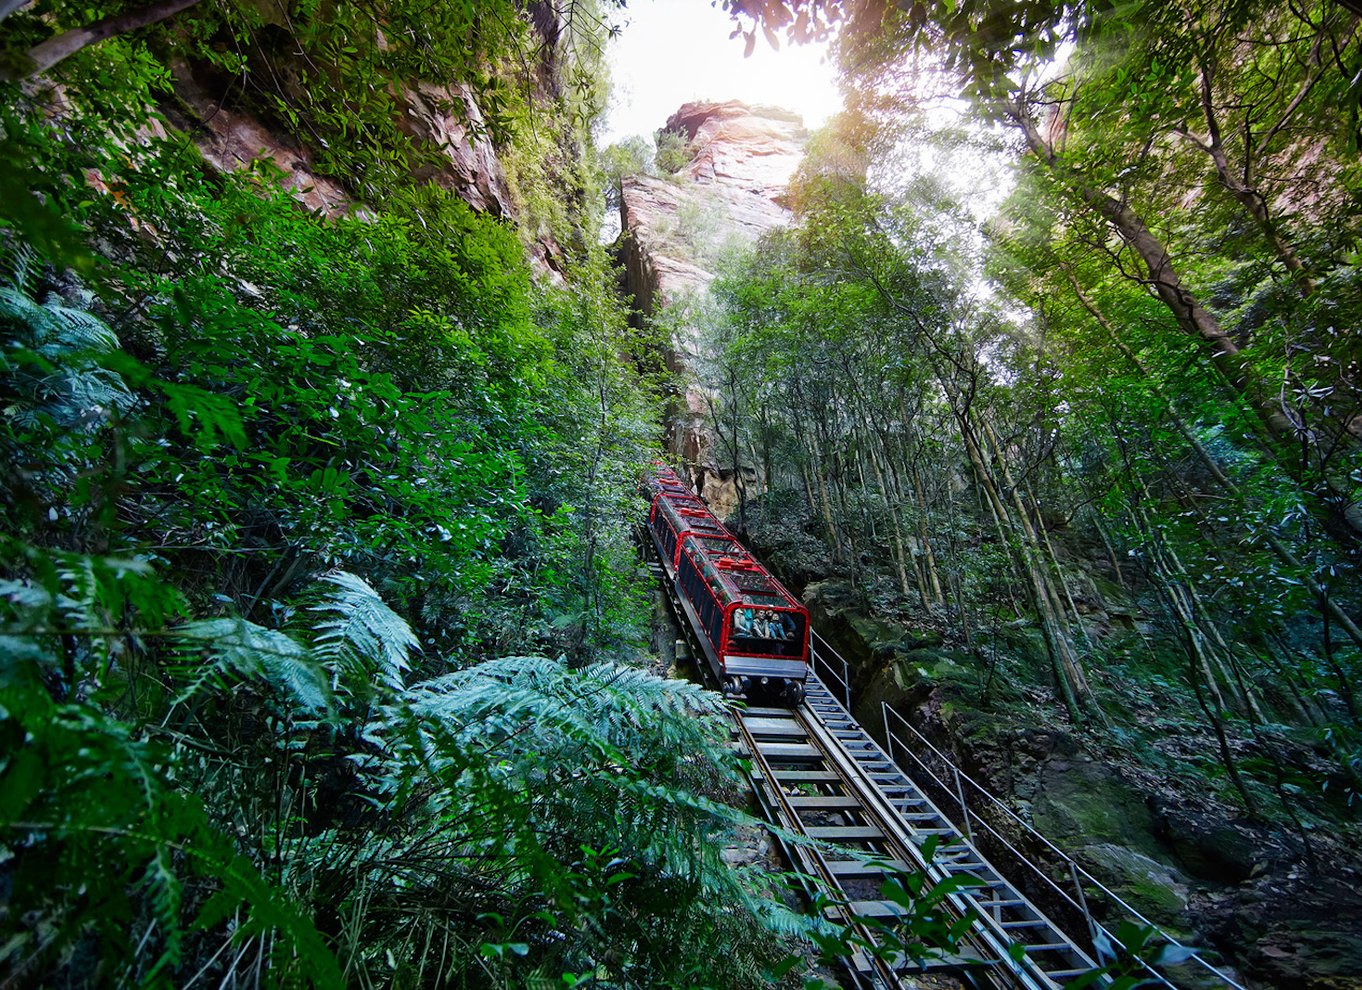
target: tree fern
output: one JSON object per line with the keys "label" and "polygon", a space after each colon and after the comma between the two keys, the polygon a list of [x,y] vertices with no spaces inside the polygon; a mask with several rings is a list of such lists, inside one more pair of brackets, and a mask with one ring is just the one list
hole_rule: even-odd
{"label": "tree fern", "polygon": [[30,287],[30,280],[37,265],[37,254],[27,242],[16,238],[6,237],[0,243],[0,265],[6,278],[6,282],[21,293],[28,294]]}
{"label": "tree fern", "polygon": [[28,350],[33,357],[26,361],[11,359],[16,369],[27,366],[15,376],[12,386],[25,399],[11,408],[9,412],[22,427],[33,428],[45,415],[66,429],[86,428],[101,423],[111,415],[125,412],[135,404],[135,397],[120,375],[95,363],[98,356],[119,349],[118,339],[106,324],[87,312],[63,305],[55,295],[41,306],[16,287],[0,287],[0,325],[9,337],[8,344]]}
{"label": "tree fern", "polygon": [[345,572],[332,572],[321,579],[333,587],[322,603],[311,610],[324,619],[315,626],[314,656],[320,662],[367,683],[373,671],[389,689],[400,691],[404,685],[404,673],[410,670],[409,658],[411,651],[419,649],[419,643],[407,623],[387,606],[375,590],[359,576]]}
{"label": "tree fern", "polygon": [[101,320],[86,311],[67,306],[53,294],[41,306],[16,287],[0,287],[0,319],[21,336],[20,340],[46,357],[55,358],[74,352],[105,352],[118,349],[120,345],[116,334]]}
{"label": "tree fern", "polygon": [[269,629],[240,618],[221,618],[189,622],[177,630],[177,635],[190,654],[201,653],[208,658],[208,666],[196,671],[190,670],[191,682],[181,693],[182,700],[197,693],[210,684],[221,684],[228,675],[243,679],[258,679],[270,684],[292,700],[299,709],[312,715],[332,711],[334,701],[328,675],[306,647],[282,631]]}

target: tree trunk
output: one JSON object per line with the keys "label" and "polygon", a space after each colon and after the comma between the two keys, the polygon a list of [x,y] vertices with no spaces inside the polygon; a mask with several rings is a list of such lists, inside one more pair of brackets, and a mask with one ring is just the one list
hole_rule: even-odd
{"label": "tree trunk", "polygon": [[918,537],[922,547],[928,577],[936,603],[945,605],[945,598],[936,560],[929,533],[928,520],[928,510],[919,474],[915,467],[911,470],[911,478],[918,507]]}
{"label": "tree trunk", "polygon": [[[1208,129],[1206,141],[1202,141],[1183,131],[1185,137],[1210,157],[1219,182],[1252,216],[1266,242],[1291,275],[1303,298],[1314,293],[1315,285],[1294,248],[1281,234],[1269,212],[1266,198],[1259,189],[1249,183],[1231,168],[1224,145],[1213,98],[1214,65],[1202,61],[1200,87],[1203,113]],[[1288,106],[1288,114],[1293,113],[1314,83],[1315,77],[1308,73],[1298,97]],[[1244,176],[1251,176],[1255,170],[1252,165],[1252,137],[1246,134]],[[1311,58],[1312,65],[1318,64],[1320,39],[1317,39]]]}
{"label": "tree trunk", "polygon": [[[155,24],[196,4],[200,0],[164,0],[142,8],[106,17],[84,27],[64,31],[36,45],[27,52],[21,71],[6,70],[0,75],[5,81],[26,80],[49,70],[65,59],[91,45],[115,36]],[[19,7],[10,0],[3,4],[11,10],[0,9],[0,19]]]}
{"label": "tree trunk", "polygon": [[[1300,481],[1308,471],[1308,453],[1318,453],[1315,443],[1286,412],[1282,404],[1269,400],[1251,372],[1240,348],[1182,281],[1163,243],[1149,230],[1142,217],[1125,203],[1085,183],[1059,160],[1052,146],[1045,140],[1025,107],[1015,103],[1007,109],[1022,131],[1031,150],[1048,168],[1065,179],[1076,195],[1105,220],[1140,258],[1148,274],[1148,283],[1185,332],[1201,340],[1210,360],[1258,418],[1264,447]],[[1346,538],[1354,542],[1362,535],[1362,507],[1353,504],[1345,491],[1327,477],[1319,477],[1328,493],[1327,501],[1348,530]]]}
{"label": "tree trunk", "polygon": [[[880,488],[883,493],[887,510],[892,524],[894,557],[901,591],[906,598],[911,594],[907,573],[907,559],[902,530],[899,517],[899,506],[894,498],[878,458],[872,448],[870,458]],[[915,562],[914,567],[916,581],[924,607],[927,605],[927,594],[923,577]]]}
{"label": "tree trunk", "polygon": [[14,13],[27,4],[31,0],[0,0],[0,22],[9,16]]}
{"label": "tree trunk", "polygon": [[[1169,420],[1183,437],[1213,478],[1228,494],[1237,499],[1243,497],[1240,489],[1223,471],[1219,463],[1200,441],[1178,412],[1174,400],[1163,392],[1135,352],[1121,339],[1098,306],[1085,292],[1072,272],[1066,266],[1065,273],[1079,302],[1107,334],[1112,343],[1141,375],[1150,383],[1153,393],[1164,405]],[[1250,531],[1253,537],[1262,539],[1280,560],[1305,575],[1326,617],[1334,620],[1355,645],[1362,647],[1362,630],[1336,602],[1325,585],[1308,572],[1301,561],[1289,547],[1268,528],[1260,532]]]}

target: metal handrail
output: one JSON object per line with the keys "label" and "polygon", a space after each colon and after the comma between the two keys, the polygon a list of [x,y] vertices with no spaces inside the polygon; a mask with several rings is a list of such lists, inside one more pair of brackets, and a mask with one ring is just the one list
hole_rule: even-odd
{"label": "metal handrail", "polygon": [[[841,690],[842,697],[835,699],[844,704],[844,710],[851,715],[851,699],[849,665],[845,658],[820,634],[810,626],[811,635],[810,650],[811,666],[814,670],[815,676],[827,686],[828,678],[818,673],[820,661],[830,677],[834,679]],[[820,654],[824,650],[840,663],[841,669],[840,676]]]}
{"label": "metal handrail", "polygon": [[[1081,911],[1093,934],[1099,931],[1114,940],[1113,932],[1092,918],[1083,888],[1083,880],[1087,881],[1138,922],[1152,929],[1170,945],[1182,948],[1187,947],[1150,920],[1090,873],[1066,853],[965,772],[887,703],[881,702],[888,754],[895,762],[894,743],[910,756],[943,791],[954,792],[960,807],[967,838],[974,824],[981,825],[1007,847],[1016,857],[1039,875],[1074,907]],[[985,820],[971,813],[965,799],[964,784],[969,785],[1032,837],[1038,840],[1068,866],[1075,883],[1078,900],[1060,886],[1026,855],[1019,850]],[[919,757],[905,739],[894,734],[890,728],[890,714],[952,771],[954,787],[944,780]],[[1243,985],[1195,953],[1191,953],[1186,961],[1193,961],[1235,990],[1247,990]],[[1175,986],[1148,963],[1143,963],[1146,970],[1167,987]]]}

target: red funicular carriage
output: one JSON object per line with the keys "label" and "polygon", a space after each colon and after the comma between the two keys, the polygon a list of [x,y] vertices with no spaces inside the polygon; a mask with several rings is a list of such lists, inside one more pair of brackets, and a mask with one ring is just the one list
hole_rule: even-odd
{"label": "red funicular carriage", "polygon": [[726,692],[754,699],[775,699],[792,706],[802,700],[809,656],[809,623],[807,610],[747,552],[672,469],[658,465],[642,485],[651,499],[649,529],[668,579],[674,583],[678,598],[710,666]]}

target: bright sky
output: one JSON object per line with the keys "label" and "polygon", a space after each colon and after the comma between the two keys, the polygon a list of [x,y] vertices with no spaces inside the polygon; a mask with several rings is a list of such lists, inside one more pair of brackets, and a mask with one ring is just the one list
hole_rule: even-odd
{"label": "bright sky", "polygon": [[841,97],[832,63],[824,61],[824,46],[782,44],[781,51],[773,51],[760,33],[753,56],[743,59],[744,38],[728,39],[735,24],[727,14],[704,0],[632,0],[623,15],[627,19],[620,37],[610,43],[609,60],[612,79],[612,95],[602,147],[632,135],[651,136],[683,102],[705,99],[773,104],[802,114],[807,127],[816,128],[841,109]]}

